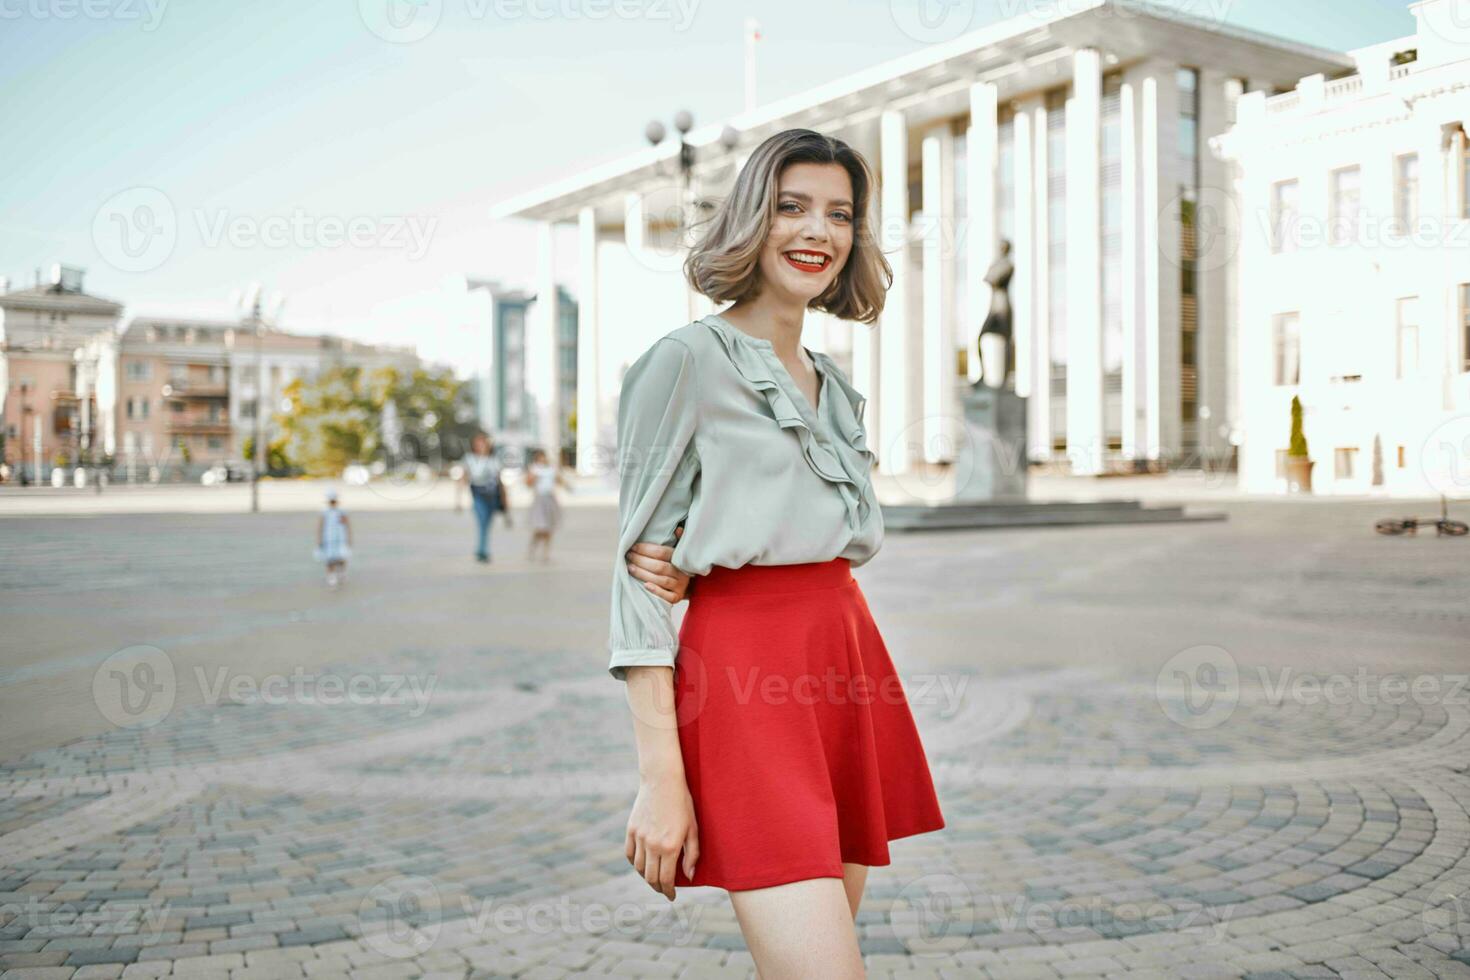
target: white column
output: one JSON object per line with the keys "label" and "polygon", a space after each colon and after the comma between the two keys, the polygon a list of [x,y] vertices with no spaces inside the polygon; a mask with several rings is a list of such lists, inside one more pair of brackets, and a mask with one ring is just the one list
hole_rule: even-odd
{"label": "white column", "polygon": [[592,476],[604,467],[599,456],[597,439],[600,428],[600,393],[599,376],[600,354],[600,321],[597,222],[595,208],[588,205],[579,211],[579,274],[581,282],[578,306],[578,363],[576,426],[578,473]]}
{"label": "white column", "polygon": [[1267,167],[1255,165],[1267,151],[1263,143],[1267,127],[1264,93],[1260,89],[1253,95],[1243,98],[1239,106],[1232,150],[1245,165],[1237,167],[1235,183],[1243,217],[1238,257],[1239,288],[1237,309],[1238,377],[1238,400],[1243,441],[1238,454],[1238,486],[1247,492],[1268,493],[1279,488],[1275,472],[1275,452],[1286,445],[1287,425],[1286,408],[1290,396],[1274,387],[1273,291],[1254,285],[1271,281],[1273,259],[1268,221],[1271,181]]}
{"label": "white column", "polygon": [[1104,450],[1102,360],[1101,286],[1101,196],[1100,177],[1101,95],[1101,55],[1097,49],[1081,49],[1074,53],[1073,92],[1067,120],[1067,287],[1068,359],[1067,382],[1067,451],[1074,474],[1101,473]]}
{"label": "white column", "polygon": [[[877,352],[880,348],[881,318],[878,322],[867,324],[851,321],[841,321],[850,327],[850,382],[866,397],[861,421],[868,433],[868,445],[879,457],[879,469],[886,469],[885,451],[878,440],[882,400],[879,379]],[[881,160],[880,128],[876,121],[872,125],[852,134],[852,145],[859,148],[871,160]],[[872,236],[882,243],[881,200],[881,186],[870,188],[868,219],[877,222],[877,227],[869,230]]]}
{"label": "white column", "polygon": [[922,267],[922,378],[921,382],[923,459],[930,463],[954,459],[956,438],[955,353],[953,287],[954,224],[953,179],[953,139],[947,122],[928,131],[921,144],[924,209]]}
{"label": "white column", "polygon": [[1156,75],[1149,75],[1142,82],[1140,176],[1142,221],[1141,231],[1143,351],[1143,449],[1148,460],[1158,460],[1162,452],[1161,374],[1161,226],[1161,201],[1159,83]]}
{"label": "white column", "polygon": [[907,244],[909,227],[907,125],[902,111],[886,110],[881,116],[881,197],[882,247],[892,267],[893,281],[887,296],[881,322],[879,367],[882,398],[877,427],[878,452],[881,472],[897,474],[908,471],[913,449],[905,443],[915,435],[907,431],[909,423],[909,372],[908,264]]}
{"label": "white column", "polygon": [[1020,110],[1014,115],[1015,233],[1011,256],[1016,269],[1011,284],[1013,327],[1013,342],[1015,346],[1015,389],[1018,396],[1030,398],[1034,393],[1036,336],[1037,328],[1034,298],[1036,262],[1034,228],[1037,201],[1030,111]]}
{"label": "white column", "polygon": [[1141,284],[1139,162],[1137,114],[1137,86],[1132,79],[1124,79],[1120,94],[1121,107],[1122,191],[1121,251],[1122,271],[1122,362],[1121,407],[1122,453],[1127,459],[1138,459],[1140,454],[1140,390]]}
{"label": "white column", "polygon": [[1033,279],[1035,290],[1032,368],[1033,375],[1032,396],[1028,401],[1028,436],[1031,458],[1040,460],[1052,457],[1050,364],[1051,358],[1050,319],[1051,315],[1050,276],[1050,201],[1048,111],[1044,99],[1031,113],[1035,123],[1033,128],[1034,152],[1032,171],[1037,190],[1034,246],[1035,268]]}
{"label": "white column", "polygon": [[991,290],[984,277],[995,257],[997,233],[997,174],[999,151],[998,88],[994,83],[976,82],[970,86],[970,123],[967,140],[967,192],[969,204],[967,254],[967,292],[969,312],[972,322],[966,325],[968,378],[972,384],[981,378],[981,365],[977,347],[977,336],[990,306]]}
{"label": "white column", "polygon": [[[538,335],[535,346],[542,354],[538,382],[544,390],[538,394],[538,436],[542,447],[546,449],[550,462],[557,463],[560,454],[558,313],[555,266],[555,224],[550,221],[538,222],[538,253],[536,311],[533,329]],[[527,342],[528,351],[533,345]]]}
{"label": "white column", "polygon": [[851,382],[859,392],[867,396],[861,421],[869,434],[868,445],[879,457],[880,469],[886,472],[886,451],[881,448],[878,442],[880,408],[876,352],[880,345],[880,328],[878,324],[866,324],[853,322],[851,345]]}

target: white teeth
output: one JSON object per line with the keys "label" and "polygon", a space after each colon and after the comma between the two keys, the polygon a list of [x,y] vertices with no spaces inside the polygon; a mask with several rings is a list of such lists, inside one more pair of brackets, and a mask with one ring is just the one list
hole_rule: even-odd
{"label": "white teeth", "polygon": [[828,262],[828,257],[817,253],[795,252],[789,252],[788,255],[800,262],[824,266]]}

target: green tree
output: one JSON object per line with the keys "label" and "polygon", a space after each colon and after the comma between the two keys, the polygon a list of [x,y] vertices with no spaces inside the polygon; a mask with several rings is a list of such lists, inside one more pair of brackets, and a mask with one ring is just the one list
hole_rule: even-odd
{"label": "green tree", "polygon": [[471,388],[448,373],[417,369],[407,373],[391,367],[368,370],[357,366],[337,366],[322,372],[312,382],[297,378],[283,392],[289,408],[276,416],[277,431],[282,432],[283,454],[310,476],[338,476],[346,465],[381,460],[391,467],[408,462],[434,465],[460,455],[473,427],[474,414]]}
{"label": "green tree", "polygon": [[1307,457],[1309,454],[1307,442],[1303,430],[1303,409],[1298,395],[1293,397],[1291,404],[1291,429],[1288,455],[1295,457]]}
{"label": "green tree", "polygon": [[[278,474],[291,470],[291,463],[287,453],[288,439],[284,436],[280,436],[267,444],[267,457],[265,461],[265,473]],[[241,454],[245,461],[253,465],[255,461],[255,450],[254,435],[249,435],[242,441]]]}

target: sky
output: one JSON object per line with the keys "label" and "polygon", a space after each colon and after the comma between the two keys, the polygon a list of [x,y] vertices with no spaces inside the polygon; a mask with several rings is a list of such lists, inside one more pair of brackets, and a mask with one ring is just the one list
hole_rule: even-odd
{"label": "sky", "polygon": [[[279,324],[288,331],[337,333],[373,342],[414,345],[425,358],[469,372],[483,347],[483,308],[465,295],[466,274],[529,289],[535,282],[535,228],[520,221],[491,222],[494,203],[645,147],[644,125],[687,108],[698,125],[725,121],[744,109],[744,18],[758,19],[757,102],[763,104],[919,49],[929,42],[914,23],[983,26],[1009,17],[1067,8],[1063,0],[498,0],[0,0],[0,272],[18,289],[59,262],[86,268],[86,291],[124,302],[129,315],[233,316],[232,296],[253,281],[284,301]],[[1328,48],[1347,50],[1413,33],[1407,0],[1168,0],[1176,9]],[[577,292],[575,230],[558,238],[558,277]]]}

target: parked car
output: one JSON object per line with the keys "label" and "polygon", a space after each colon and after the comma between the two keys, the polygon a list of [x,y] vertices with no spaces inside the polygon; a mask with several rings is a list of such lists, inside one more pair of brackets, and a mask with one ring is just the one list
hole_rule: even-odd
{"label": "parked car", "polygon": [[341,479],[345,484],[355,486],[363,486],[369,482],[371,475],[369,468],[357,463],[352,463],[344,468]]}
{"label": "parked car", "polygon": [[248,464],[231,461],[216,463],[204,471],[199,478],[202,485],[216,485],[231,482],[248,482],[250,478],[250,470]]}

